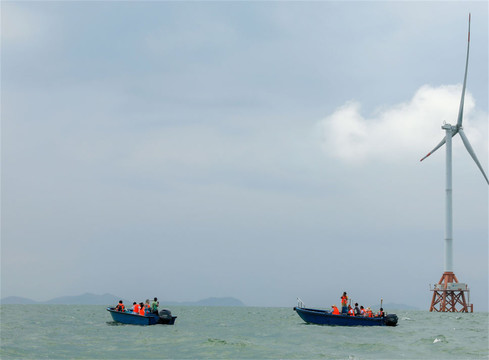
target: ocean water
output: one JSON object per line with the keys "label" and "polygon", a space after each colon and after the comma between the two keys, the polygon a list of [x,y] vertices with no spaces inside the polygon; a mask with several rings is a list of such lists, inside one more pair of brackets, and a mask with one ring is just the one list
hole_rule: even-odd
{"label": "ocean water", "polygon": [[32,305],[1,305],[1,344],[0,359],[7,359],[489,359],[488,313],[459,314],[455,313],[430,313],[426,311],[398,311],[399,322],[397,327],[344,327],[309,325],[302,321],[292,308],[228,307],[171,307],[172,314],[178,316],[175,325],[134,326],[114,323],[104,306]]}

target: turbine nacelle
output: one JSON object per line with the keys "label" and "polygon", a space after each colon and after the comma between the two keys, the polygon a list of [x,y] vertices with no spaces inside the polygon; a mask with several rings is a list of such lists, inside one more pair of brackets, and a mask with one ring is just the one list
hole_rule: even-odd
{"label": "turbine nacelle", "polygon": [[445,130],[451,130],[453,131],[458,130],[459,127],[457,126],[452,126],[451,124],[445,123],[444,124],[441,128]]}

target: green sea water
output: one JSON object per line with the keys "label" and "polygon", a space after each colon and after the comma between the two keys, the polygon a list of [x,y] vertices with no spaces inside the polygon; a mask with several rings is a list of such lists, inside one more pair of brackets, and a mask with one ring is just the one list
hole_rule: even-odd
{"label": "green sea water", "polygon": [[1,359],[242,359],[489,359],[488,313],[459,314],[455,313],[430,313],[426,311],[398,311],[399,323],[397,327],[344,327],[308,325],[291,308],[225,307],[171,307],[172,313],[178,317],[175,325],[134,326],[114,323],[104,306],[32,305],[1,305]]}

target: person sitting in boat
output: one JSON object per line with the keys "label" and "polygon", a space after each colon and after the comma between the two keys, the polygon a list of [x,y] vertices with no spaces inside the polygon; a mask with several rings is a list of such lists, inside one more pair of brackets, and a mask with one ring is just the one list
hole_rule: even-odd
{"label": "person sitting in boat", "polygon": [[348,305],[348,315],[351,316],[355,316],[354,309],[350,306],[352,305]]}
{"label": "person sitting in boat", "polygon": [[356,316],[360,316],[361,314],[360,309],[357,302],[356,304],[355,302],[354,315]]}
{"label": "person sitting in boat", "polygon": [[157,298],[155,296],[154,300],[151,305],[151,311],[154,313],[158,313],[158,309],[159,303]]}
{"label": "person sitting in boat", "polygon": [[136,314],[139,314],[140,307],[139,306],[136,302],[133,302],[132,312]]}
{"label": "person sitting in boat", "polygon": [[118,304],[115,308],[116,311],[124,312],[124,309],[125,307],[122,300],[120,300]]}
{"label": "person sitting in boat", "polygon": [[141,302],[139,305],[139,315],[144,316],[145,316],[145,307],[143,303]]}
{"label": "person sitting in boat", "polygon": [[366,311],[363,306],[360,306],[360,316],[366,316]]}
{"label": "person sitting in boat", "polygon": [[341,313],[346,314],[348,310],[347,303],[348,305],[348,297],[346,292],[345,291],[341,297],[341,305],[342,309]]}
{"label": "person sitting in boat", "polygon": [[339,309],[338,309],[336,305],[334,305],[332,306],[332,310],[331,314],[336,315],[340,315]]}
{"label": "person sitting in boat", "polygon": [[379,312],[377,313],[376,317],[384,317],[385,315],[385,314],[382,307],[381,307]]}
{"label": "person sitting in boat", "polygon": [[370,308],[369,306],[366,311],[367,316],[366,314],[366,316],[371,318],[372,316],[373,318],[373,313],[371,309]]}

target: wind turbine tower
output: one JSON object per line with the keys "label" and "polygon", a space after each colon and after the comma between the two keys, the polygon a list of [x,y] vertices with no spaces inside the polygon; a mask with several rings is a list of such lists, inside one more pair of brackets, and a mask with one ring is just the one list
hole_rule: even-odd
{"label": "wind turbine tower", "polygon": [[419,161],[422,161],[429,156],[446,143],[446,201],[445,246],[445,255],[444,272],[439,282],[429,289],[433,292],[430,311],[445,312],[469,312],[473,312],[473,304],[469,304],[470,300],[470,291],[466,283],[459,283],[453,271],[453,259],[452,244],[453,240],[452,231],[453,226],[452,205],[452,139],[458,132],[465,147],[480,170],[486,181],[489,185],[489,181],[463,130],[462,124],[463,116],[464,99],[466,86],[470,40],[470,23],[471,17],[469,12],[468,44],[467,49],[465,72],[459,111],[456,125],[445,124],[441,127],[445,132],[445,136],[439,144],[430,152]]}

